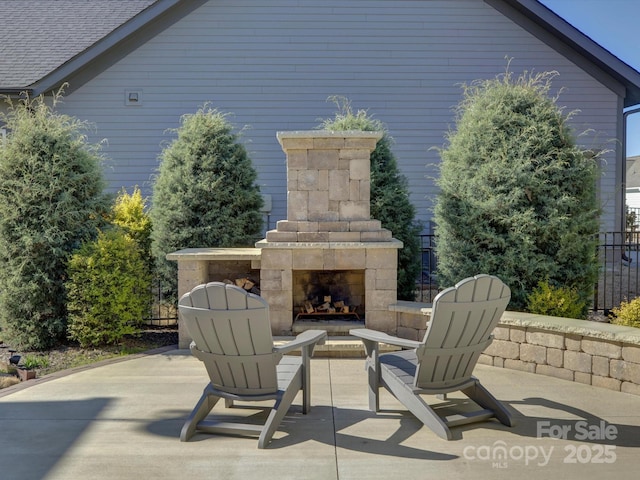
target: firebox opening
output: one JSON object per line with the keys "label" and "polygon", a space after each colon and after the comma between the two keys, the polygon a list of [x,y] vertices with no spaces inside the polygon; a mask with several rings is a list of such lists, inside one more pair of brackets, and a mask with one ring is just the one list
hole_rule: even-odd
{"label": "firebox opening", "polygon": [[365,308],[365,270],[317,271],[299,271],[293,270],[293,290],[294,320],[301,318],[307,319],[312,318],[360,320],[364,318]]}

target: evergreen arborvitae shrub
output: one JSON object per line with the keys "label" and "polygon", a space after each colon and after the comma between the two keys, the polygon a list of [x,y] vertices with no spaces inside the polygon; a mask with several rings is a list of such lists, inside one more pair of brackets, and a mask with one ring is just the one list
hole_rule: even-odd
{"label": "evergreen arborvitae shrub", "polygon": [[415,208],[410,201],[407,180],[401,173],[391,149],[392,140],[384,124],[373,118],[364,110],[352,111],[350,104],[346,99],[334,97],[339,110],[333,119],[325,119],[319,127],[326,130],[341,131],[357,130],[362,131],[383,131],[383,136],[378,142],[370,157],[371,164],[370,209],[371,217],[380,221],[383,227],[391,231],[394,237],[404,243],[398,254],[398,300],[415,300],[416,284],[421,268],[419,235],[422,227],[415,219]]}
{"label": "evergreen arborvitae shrub", "polygon": [[205,106],[193,114],[184,115],[181,119],[181,125],[177,130],[177,138],[161,153],[161,163],[154,185],[151,214],[153,226],[152,246],[159,274],[168,300],[175,301],[177,296],[177,262],[166,260],[166,254],[185,248],[252,246],[262,232],[262,215],[260,210],[264,203],[256,182],[257,174],[244,146],[239,141],[239,136],[235,133],[225,114]]}
{"label": "evergreen arborvitae shrub", "polygon": [[151,279],[143,253],[135,239],[120,227],[114,227],[100,233],[97,239],[84,243],[69,260],[68,302],[69,320],[68,328],[69,338],[79,342],[82,347],[97,346],[117,343],[126,335],[139,333],[145,317],[149,312],[149,300]]}
{"label": "evergreen arborvitae shrub", "polygon": [[516,79],[508,72],[502,76],[465,86],[464,97],[459,106],[455,131],[448,133],[448,146],[441,150],[440,191],[435,209],[438,280],[441,286],[452,285],[466,277],[481,273],[497,275],[512,289],[511,309],[525,309],[527,297],[543,279],[555,287],[575,288],[583,305],[583,317],[592,297],[598,269],[596,254],[599,212],[596,198],[597,158],[577,146],[568,122],[569,118],[549,95],[553,73],[523,74]]}
{"label": "evergreen arborvitae shrub", "polygon": [[5,340],[17,347],[25,349],[46,349],[63,340],[66,334],[67,320],[65,281],[68,261],[72,253],[85,240],[94,238],[108,208],[108,199],[103,193],[104,184],[100,157],[96,147],[88,144],[84,135],[85,124],[74,118],[55,112],[55,106],[60,97],[59,93],[53,99],[29,98],[14,102],[7,99],[8,109],[0,118],[6,124],[7,136],[0,148],[0,322]]}

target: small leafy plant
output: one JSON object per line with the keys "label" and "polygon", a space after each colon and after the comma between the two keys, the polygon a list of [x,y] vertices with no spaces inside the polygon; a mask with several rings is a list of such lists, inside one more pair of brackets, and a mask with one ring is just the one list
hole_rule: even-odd
{"label": "small leafy plant", "polygon": [[46,357],[27,354],[24,357],[22,364],[23,367],[30,370],[32,369],[43,368],[47,367],[49,365],[49,361]]}
{"label": "small leafy plant", "polygon": [[628,302],[621,302],[620,306],[612,309],[612,315],[610,315],[611,321],[614,324],[633,327],[640,328],[640,296]]}
{"label": "small leafy plant", "polygon": [[581,299],[577,289],[564,286],[556,286],[552,285],[547,281],[541,281],[533,291],[527,298],[526,311],[537,314],[569,318],[584,319],[587,306],[585,301]]}

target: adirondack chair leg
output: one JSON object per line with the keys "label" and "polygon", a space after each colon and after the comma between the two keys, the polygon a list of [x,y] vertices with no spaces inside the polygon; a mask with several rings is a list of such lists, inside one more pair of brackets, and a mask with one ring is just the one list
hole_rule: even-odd
{"label": "adirondack chair leg", "polygon": [[264,425],[258,441],[258,448],[263,449],[268,445],[282,420],[288,411],[291,405],[302,385],[302,369],[298,369],[287,388],[278,399],[272,409]]}
{"label": "adirondack chair leg", "polygon": [[379,404],[380,372],[379,351],[379,343],[363,339],[364,344],[367,357],[366,366],[368,377],[368,391],[369,409],[374,412],[380,411]]}
{"label": "adirondack chair leg", "polygon": [[301,381],[302,385],[303,403],[302,410],[303,414],[307,414],[310,410],[311,403],[310,398],[310,361],[313,345],[309,346],[302,347],[301,357],[302,355],[302,371],[301,373],[302,377]]}
{"label": "adirondack chair leg", "polygon": [[452,440],[452,434],[449,428],[445,422],[423,399],[408,388],[406,384],[399,380],[393,375],[383,377],[383,383],[388,390],[416,417],[425,425],[440,437],[446,440]]}
{"label": "adirondack chair leg", "polygon": [[226,398],[225,401],[225,407],[228,408],[232,408],[234,405],[234,401],[232,399]]}
{"label": "adirondack chair leg", "polygon": [[182,428],[180,437],[180,441],[185,442],[191,438],[197,429],[197,426],[200,421],[207,417],[209,413],[220,399],[219,396],[214,395],[210,384],[205,388],[201,397]]}
{"label": "adirondack chair leg", "polygon": [[483,386],[476,380],[475,384],[461,391],[468,397],[483,408],[487,409],[492,411],[497,419],[503,424],[510,427],[515,425],[514,421],[510,413],[502,403],[498,400]]}

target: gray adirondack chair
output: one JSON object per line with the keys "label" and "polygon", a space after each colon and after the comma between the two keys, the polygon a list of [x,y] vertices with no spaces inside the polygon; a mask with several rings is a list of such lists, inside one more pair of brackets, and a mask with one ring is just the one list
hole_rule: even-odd
{"label": "gray adirondack chair", "polygon": [[[366,350],[369,387],[369,406],[372,411],[379,412],[379,386],[383,386],[392,394],[420,420],[442,438],[452,439],[451,427],[484,420],[495,417],[504,425],[513,426],[513,421],[508,410],[482,386],[472,373],[480,354],[493,341],[492,333],[510,299],[510,289],[497,277],[486,275],[478,275],[464,280],[438,294],[433,302],[431,318],[422,342],[404,339],[367,329],[353,329],[349,332],[363,341]],[[446,398],[446,393],[461,391],[480,406],[480,410],[441,417],[420,395],[425,394]],[[379,350],[380,342],[407,348],[400,351],[380,355]]]}
{"label": "gray adirondack chair", "polygon": [[[191,292],[184,294],[179,302],[179,313],[193,341],[190,346],[192,354],[204,363],[210,379],[200,399],[182,428],[180,439],[186,442],[197,431],[210,433],[244,435],[259,435],[258,448],[266,448],[299,391],[303,391],[303,413],[310,411],[310,359],[315,345],[324,343],[326,331],[305,331],[293,340],[282,346],[274,346],[269,319],[269,307],[265,300],[238,287],[218,282],[212,282],[195,287]],[[245,423],[220,422],[208,417],[212,409],[221,398],[225,399],[225,407],[232,407],[234,401],[253,401],[276,400],[264,425]],[[301,350],[300,356],[284,356],[292,350]]]}

